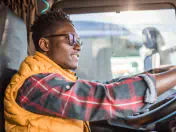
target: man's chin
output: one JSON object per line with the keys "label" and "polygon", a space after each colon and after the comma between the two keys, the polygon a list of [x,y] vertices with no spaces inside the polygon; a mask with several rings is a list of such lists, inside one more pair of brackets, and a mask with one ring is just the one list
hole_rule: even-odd
{"label": "man's chin", "polygon": [[69,69],[71,70],[75,70],[79,67],[77,66],[73,66]]}
{"label": "man's chin", "polygon": [[78,68],[78,64],[76,64],[72,65],[74,64],[65,66],[65,68],[63,69],[75,70]]}
{"label": "man's chin", "polygon": [[78,68],[78,64],[72,65],[74,64],[70,65],[72,64],[68,65],[58,65],[64,69],[75,70]]}

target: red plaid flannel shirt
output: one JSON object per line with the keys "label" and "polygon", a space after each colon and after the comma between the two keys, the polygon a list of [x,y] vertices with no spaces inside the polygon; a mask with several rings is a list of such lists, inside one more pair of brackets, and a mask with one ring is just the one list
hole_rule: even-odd
{"label": "red plaid flannel shirt", "polygon": [[[136,77],[119,80],[120,79],[114,79],[109,82],[103,83],[78,79],[76,82],[69,81],[65,79],[59,74],[53,73],[54,74],[48,73],[49,74],[39,74],[31,76],[27,79],[19,90],[16,100],[19,105],[25,109],[34,113],[52,116],[63,117],[77,119],[87,121],[107,120],[108,119],[117,118],[121,115],[127,116],[133,113],[138,111],[145,105],[144,101],[144,97],[147,86],[144,80],[140,77]],[[153,75],[148,74],[148,75],[155,84],[155,79]]]}

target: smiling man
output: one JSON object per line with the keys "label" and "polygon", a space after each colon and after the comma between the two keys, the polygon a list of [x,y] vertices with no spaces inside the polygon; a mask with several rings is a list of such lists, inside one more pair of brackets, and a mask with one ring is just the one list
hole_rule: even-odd
{"label": "smiling man", "polygon": [[[57,64],[63,68],[66,69],[71,69],[75,70],[78,66],[78,61],[80,53],[81,47],[81,41],[79,41],[79,37],[74,28],[72,24],[68,22],[61,22],[63,21],[56,23],[56,27],[52,26],[56,29],[60,29],[50,33],[46,33],[46,36],[42,36],[44,37],[38,41],[39,45],[45,55],[47,56]],[[57,26],[58,25],[61,23],[62,28]],[[33,35],[33,38],[35,38],[35,35]],[[68,43],[67,45],[64,43]],[[55,34],[52,34],[53,33]],[[53,35],[50,35],[51,34]]]}
{"label": "smiling man", "polygon": [[89,125],[88,121],[93,121],[106,120],[120,117],[122,118],[140,110],[148,103],[154,103],[157,96],[176,85],[176,69],[172,68],[164,73],[152,75],[148,73],[134,76],[130,78],[117,78],[103,83],[79,79],[75,75],[75,73],[71,71],[77,69],[82,44],[73,24],[67,15],[61,11],[55,11],[40,15],[31,28],[33,35],[33,40],[37,51],[34,56],[28,56],[22,63],[17,74],[14,75],[6,91],[4,100],[6,127],[5,125],[6,132],[70,132],[86,132],[90,131]]}

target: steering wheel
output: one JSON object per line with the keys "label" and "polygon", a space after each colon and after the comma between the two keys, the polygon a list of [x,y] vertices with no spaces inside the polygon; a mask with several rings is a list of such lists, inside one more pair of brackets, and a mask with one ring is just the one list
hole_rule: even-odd
{"label": "steering wheel", "polygon": [[[174,121],[174,123],[175,123],[174,119],[176,119],[176,90],[172,89],[162,94],[164,95],[159,96],[158,99],[157,103],[154,104],[149,106],[148,109],[147,109],[141,113],[135,113],[134,115],[126,117],[125,119],[118,118],[118,119],[105,120],[101,121],[90,122],[90,126],[92,131],[111,132],[121,131],[126,132],[131,132],[148,131],[150,127],[148,126],[155,126],[157,123],[157,125],[163,122],[165,123],[167,120],[169,123],[169,124]],[[159,126],[159,130],[163,128]]]}
{"label": "steering wheel", "polygon": [[122,120],[123,119],[116,121],[118,120],[110,120],[109,123],[110,124],[114,126],[119,126],[134,129],[140,129],[145,130],[147,126],[161,122],[167,119],[169,119],[173,117],[176,117],[176,93],[174,89],[174,94],[168,97],[165,97],[165,99],[159,102],[152,105],[147,109],[143,112],[139,113],[135,113],[134,115],[126,117],[126,118]]}
{"label": "steering wheel", "polygon": [[164,95],[159,97],[159,101],[146,109],[146,111],[142,113],[135,113],[135,114],[124,119],[119,119],[121,118],[116,119],[99,121],[94,122],[90,122],[90,126],[92,131],[111,132],[121,131],[126,132],[137,132],[141,130],[142,131],[147,131],[148,127],[149,126],[150,126],[164,122],[169,119],[169,121],[175,118],[176,120],[176,90],[170,89],[172,90],[167,91]]}
{"label": "steering wheel", "polygon": [[125,120],[125,123],[136,128],[145,127],[148,125],[153,124],[155,124],[164,120],[170,118],[174,116],[176,116],[176,94],[174,94],[174,95],[160,102],[153,105],[149,108],[147,108],[149,109],[145,111],[147,112],[137,114],[132,116],[128,116]]}

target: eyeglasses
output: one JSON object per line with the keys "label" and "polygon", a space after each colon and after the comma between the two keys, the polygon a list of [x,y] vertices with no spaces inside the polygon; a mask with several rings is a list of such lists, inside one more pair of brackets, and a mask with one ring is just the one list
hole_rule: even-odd
{"label": "eyeglasses", "polygon": [[44,38],[53,37],[61,36],[65,36],[69,41],[68,45],[69,44],[71,46],[75,46],[77,44],[80,46],[84,45],[83,44],[81,40],[75,37],[75,35],[71,33],[67,33],[69,34],[58,34],[46,36],[44,36]]}

